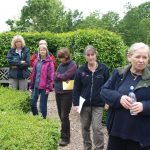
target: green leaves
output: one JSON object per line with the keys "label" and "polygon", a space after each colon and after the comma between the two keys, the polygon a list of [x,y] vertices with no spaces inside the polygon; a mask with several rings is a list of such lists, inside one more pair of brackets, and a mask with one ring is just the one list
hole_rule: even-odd
{"label": "green leaves", "polygon": [[48,32],[44,32],[40,33],[36,32],[18,33],[9,32],[0,34],[0,56],[1,54],[0,63],[0,67],[9,65],[7,63],[6,56],[10,46],[10,42],[12,37],[17,34],[19,34],[23,36],[26,42],[26,46],[30,48],[30,52],[31,54],[35,51],[37,51],[38,46],[38,42],[42,39],[46,40],[48,44],[48,48],[56,57],[57,50],[63,47],[68,47],[70,50],[72,58],[77,64],[78,66],[82,65],[85,61],[83,54],[84,48],[89,44],[94,46],[97,50],[97,59],[107,64],[111,70],[116,67],[124,65],[126,61],[126,46],[125,46],[123,41],[120,36],[112,32],[106,30],[100,29],[87,29],[83,30],[76,30],[78,31],[64,33],[56,34]]}
{"label": "green leaves", "polygon": [[19,150],[57,150],[58,144],[57,144],[60,137],[59,132],[59,124],[57,120],[48,120],[50,119],[43,120],[42,117],[37,117],[31,116],[27,113],[26,115],[21,112],[16,112],[18,113],[12,112],[0,112],[0,142],[0,149]]}
{"label": "green leaves", "polygon": [[2,87],[0,87],[0,111],[15,111],[13,110],[17,111],[20,110],[26,113],[30,111],[30,97],[29,93],[21,91],[17,91],[14,89],[10,89]]}
{"label": "green leaves", "polygon": [[29,93],[21,91],[18,91],[14,89],[10,89],[2,87],[0,87],[0,140],[0,149],[3,150],[7,150],[5,149],[12,150],[57,150],[59,138],[60,138],[59,129],[59,124],[58,120],[54,119],[43,119],[42,117],[38,116],[35,117],[28,113],[30,109],[30,98]]}

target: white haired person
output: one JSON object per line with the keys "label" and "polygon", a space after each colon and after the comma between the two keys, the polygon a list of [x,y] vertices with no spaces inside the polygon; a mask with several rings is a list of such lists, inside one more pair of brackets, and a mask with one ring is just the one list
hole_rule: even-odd
{"label": "white haired person", "polygon": [[109,136],[109,138],[107,150],[150,150],[150,72],[147,66],[150,54],[150,50],[149,46],[145,44],[140,42],[141,43],[134,43],[128,50],[127,58],[130,64],[126,66],[118,68],[113,71],[112,75],[103,87],[101,91],[101,95],[105,101],[109,106],[107,125]]}
{"label": "white haired person", "polygon": [[7,59],[9,63],[9,75],[8,73],[9,81],[9,87],[11,87],[20,90],[26,90],[27,88],[27,78],[29,77],[29,73],[28,68],[30,64],[30,52],[28,48],[26,47],[25,46],[25,42],[23,37],[19,35],[17,35],[13,37],[11,44],[11,48],[8,53],[7,55]]}

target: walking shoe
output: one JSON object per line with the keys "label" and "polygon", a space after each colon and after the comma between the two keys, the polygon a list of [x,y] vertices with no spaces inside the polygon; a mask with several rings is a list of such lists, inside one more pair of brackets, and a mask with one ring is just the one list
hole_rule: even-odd
{"label": "walking shoe", "polygon": [[71,142],[67,141],[61,139],[60,143],[59,141],[59,146],[66,146]]}

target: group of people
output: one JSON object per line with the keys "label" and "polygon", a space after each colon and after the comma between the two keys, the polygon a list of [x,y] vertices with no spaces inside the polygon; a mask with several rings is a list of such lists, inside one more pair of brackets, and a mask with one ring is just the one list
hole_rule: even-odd
{"label": "group of people", "polygon": [[[141,42],[139,43],[134,43],[128,50],[127,57],[129,64],[126,66],[115,69],[109,77],[109,70],[107,66],[96,59],[96,50],[93,46],[89,45],[85,47],[84,54],[86,61],[87,62],[78,68],[74,61],[71,60],[70,53],[68,48],[63,48],[57,51],[57,56],[60,62],[55,72],[55,57],[48,51],[46,40],[40,40],[38,50],[31,58],[32,72],[31,77],[31,82],[29,88],[32,93],[31,96],[31,107],[33,115],[38,115],[37,102],[40,94],[40,110],[44,120],[47,116],[47,101],[49,92],[53,91],[53,86],[55,91],[56,101],[58,113],[61,123],[61,139],[59,145],[64,147],[70,143],[70,123],[69,116],[72,106],[74,111],[78,112],[81,98],[85,99],[80,114],[80,118],[83,140],[84,150],[92,150],[91,127],[93,132],[93,141],[95,150],[104,150],[104,137],[102,127],[102,119],[103,109],[106,103],[109,107],[107,121],[107,126],[109,138],[108,141],[107,150],[150,150],[150,71],[148,67],[148,63],[150,55],[150,50],[149,46]],[[28,68],[30,64],[30,54],[29,49],[25,47],[25,42],[22,36],[14,36],[11,44],[11,48],[7,55],[7,58],[10,65],[9,75],[10,81],[10,87],[13,87],[17,89],[25,90],[27,86]],[[64,89],[63,82],[70,83],[68,82],[74,79],[74,87],[71,89]],[[128,94],[132,91],[135,95],[137,101],[133,102],[132,97]],[[134,115],[130,113],[134,111]]]}

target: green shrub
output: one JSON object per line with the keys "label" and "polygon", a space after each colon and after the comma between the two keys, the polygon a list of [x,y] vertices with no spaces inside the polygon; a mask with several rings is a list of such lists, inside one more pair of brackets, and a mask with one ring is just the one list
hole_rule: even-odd
{"label": "green shrub", "polygon": [[14,89],[10,89],[5,87],[5,88],[1,86],[0,89],[0,111],[5,111],[20,110],[26,113],[30,111],[30,96],[28,92],[19,91]]}
{"label": "green shrub", "polygon": [[85,61],[83,56],[84,48],[88,45],[93,45],[97,50],[97,59],[102,62],[103,62],[109,66],[110,70],[119,66],[121,66],[125,64],[126,52],[125,53],[126,47],[123,42],[123,41],[120,36],[112,32],[105,30],[98,30],[94,29],[96,30],[79,30],[74,33],[74,39],[73,56],[74,60],[80,65]]}
{"label": "green shrub", "polygon": [[108,110],[106,109],[104,109],[102,119],[102,123],[106,125],[107,115]]}
{"label": "green shrub", "polygon": [[57,150],[58,145],[58,141],[60,137],[59,132],[59,124],[57,120],[42,119],[42,117],[35,117],[28,114],[28,115],[22,114],[24,113],[17,111],[19,112],[0,112],[0,149],[3,150],[51,150]]}
{"label": "green shrub", "polygon": [[67,47],[71,50],[71,54],[74,61],[79,65],[83,64],[85,61],[83,54],[84,48],[89,44],[94,46],[97,50],[97,59],[107,64],[111,70],[116,67],[124,65],[126,62],[126,53],[125,51],[126,47],[123,42],[123,41],[120,36],[112,32],[106,30],[98,29],[87,29],[83,30],[79,30],[72,32],[65,33],[55,34],[49,32],[37,33],[38,32],[33,33],[27,32],[29,33],[16,33],[12,32],[2,33],[0,35],[0,56],[1,54],[0,61],[0,67],[8,66],[8,61],[7,63],[6,57],[7,53],[10,48],[10,44],[13,36],[17,34],[19,34],[23,36],[26,42],[27,47],[31,48],[30,49],[31,54],[32,53],[36,50],[37,50],[39,40],[44,39],[47,41],[48,45],[48,49],[56,56],[56,51],[62,47]]}

